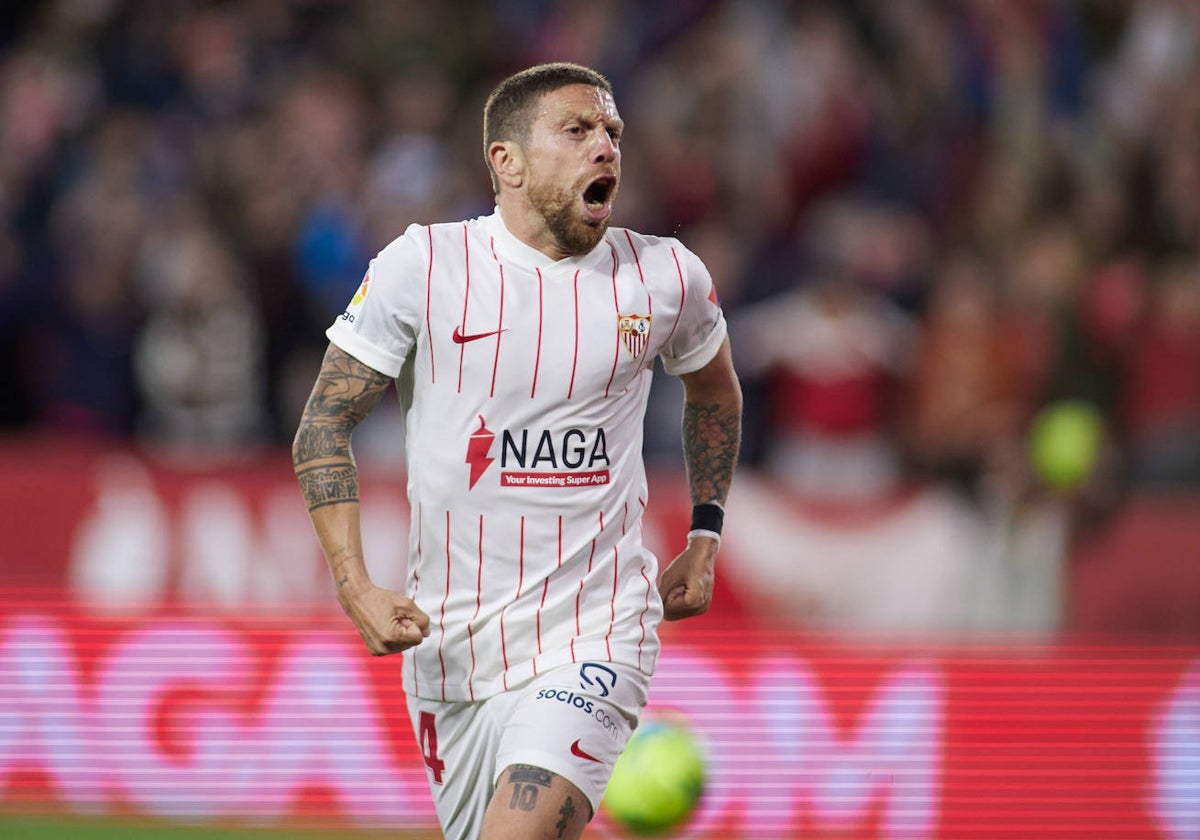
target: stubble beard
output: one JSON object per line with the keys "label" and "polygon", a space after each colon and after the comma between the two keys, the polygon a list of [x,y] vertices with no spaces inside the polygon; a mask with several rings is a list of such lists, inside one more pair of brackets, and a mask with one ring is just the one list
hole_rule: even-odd
{"label": "stubble beard", "polygon": [[582,193],[582,188],[572,192],[556,188],[552,185],[530,187],[529,202],[544,220],[548,229],[563,251],[573,256],[586,254],[596,247],[603,238],[609,226],[608,219],[598,222],[583,218],[577,207],[578,196]]}

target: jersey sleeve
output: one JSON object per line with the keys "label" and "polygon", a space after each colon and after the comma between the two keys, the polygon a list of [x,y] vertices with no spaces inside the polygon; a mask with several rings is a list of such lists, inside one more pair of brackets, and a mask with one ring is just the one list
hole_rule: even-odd
{"label": "jersey sleeve", "polygon": [[693,372],[705,366],[717,353],[727,334],[727,325],[709,272],[699,257],[686,248],[682,248],[684,280],[684,299],[678,325],[660,354],[666,372],[676,376]]}
{"label": "jersey sleeve", "polygon": [[424,315],[428,254],[422,226],[412,224],[405,233],[387,246],[371,261],[360,285],[345,310],[325,332],[333,344],[371,368],[394,378],[398,375],[418,336]]}

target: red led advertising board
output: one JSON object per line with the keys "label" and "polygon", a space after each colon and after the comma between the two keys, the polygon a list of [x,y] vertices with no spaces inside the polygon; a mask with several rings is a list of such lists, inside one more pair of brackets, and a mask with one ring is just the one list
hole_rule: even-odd
{"label": "red led advertising board", "polygon": [[[11,518],[0,577],[0,810],[151,817],[169,821],[285,826],[302,819],[351,826],[428,829],[435,825],[422,759],[408,722],[396,658],[370,658],[337,606],[286,463],[167,468],[121,453],[8,453],[0,505]],[[745,590],[725,588],[737,558],[722,549],[726,580],[709,615],[663,627],[664,647],[646,715],[684,715],[706,749],[708,780],[698,810],[673,837],[832,840],[1109,838],[1113,840],[1200,840],[1200,645],[1073,633],[1012,635],[816,633],[758,614]],[[370,487],[371,498],[391,514],[363,510],[369,541],[403,543],[403,484],[385,480]],[[645,526],[651,542],[687,526],[660,486]],[[588,836],[623,836],[601,812]]]}
{"label": "red led advertising board", "polygon": [[[918,648],[731,631],[719,643],[669,633],[647,714],[684,714],[706,744],[709,778],[699,811],[679,836],[769,838],[1195,838],[1200,830],[1200,650],[1116,646],[1020,645]],[[363,826],[428,827],[434,822],[420,755],[412,738],[394,661],[368,657],[341,621],[328,618],[241,621],[175,614],[116,619],[82,615],[35,601],[27,592],[20,607],[12,600],[0,628],[0,780],[6,804],[94,813],[139,813],[190,822],[213,819],[279,823],[303,814]]]}

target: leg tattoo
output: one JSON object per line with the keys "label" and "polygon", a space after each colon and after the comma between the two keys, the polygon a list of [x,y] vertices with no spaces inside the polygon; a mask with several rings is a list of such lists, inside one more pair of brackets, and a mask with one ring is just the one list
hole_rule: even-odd
{"label": "leg tattoo", "polygon": [[563,837],[568,827],[571,820],[575,814],[575,809],[571,797],[567,796],[564,804],[560,810],[561,818],[556,824],[558,831],[558,836]]}
{"label": "leg tattoo", "polygon": [[509,780],[513,788],[512,797],[509,804],[510,810],[532,811],[536,805],[539,793],[539,787],[549,788],[551,779],[551,773],[541,768],[525,765],[516,765],[511,769]]}

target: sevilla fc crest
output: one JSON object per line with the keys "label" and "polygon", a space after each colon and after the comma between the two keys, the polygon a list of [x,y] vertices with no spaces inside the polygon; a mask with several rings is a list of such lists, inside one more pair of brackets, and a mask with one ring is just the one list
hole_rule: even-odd
{"label": "sevilla fc crest", "polygon": [[626,349],[634,359],[638,359],[646,349],[650,333],[651,315],[619,315],[618,325],[619,335]]}

